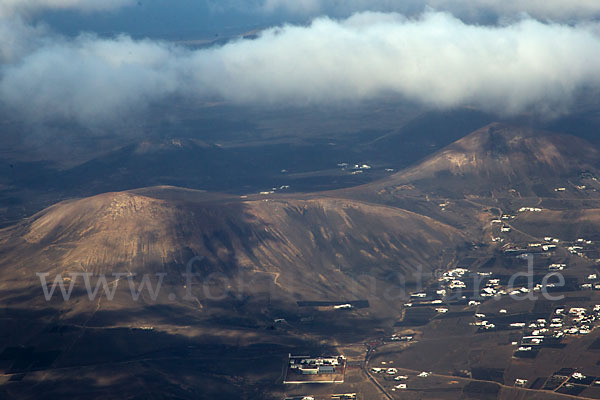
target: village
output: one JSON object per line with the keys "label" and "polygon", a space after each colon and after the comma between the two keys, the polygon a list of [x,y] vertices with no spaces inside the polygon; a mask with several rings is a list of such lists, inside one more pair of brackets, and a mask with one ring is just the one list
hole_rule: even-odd
{"label": "village", "polygon": [[[586,235],[573,238],[565,238],[549,231],[537,238],[523,233],[519,222],[523,215],[540,214],[546,210],[540,206],[523,206],[490,219],[490,245],[495,248],[493,257],[485,246],[479,258],[476,247],[470,257],[460,260],[448,269],[436,271],[428,281],[408,293],[397,322],[390,334],[366,343],[367,355],[361,365],[363,372],[387,398],[403,398],[403,393],[437,390],[495,390],[493,385],[498,383],[510,387],[576,395],[600,389],[600,374],[597,369],[566,362],[544,376],[533,376],[526,366],[535,364],[538,357],[545,352],[559,352],[579,343],[588,343],[590,350],[600,350],[600,338],[590,346],[585,337],[596,338],[600,325],[600,297],[595,294],[600,288],[600,241]],[[465,337],[471,337],[482,345],[507,340],[501,347],[504,359],[498,357],[498,367],[443,369],[405,362],[438,340],[442,349],[450,333],[439,331],[440,339],[433,339],[430,332],[451,322]],[[291,367],[285,381],[295,383],[332,380],[324,377],[332,371],[325,363],[321,372],[319,362],[309,358],[303,363]],[[353,310],[353,305],[340,302],[316,307]],[[450,200],[438,203],[441,212],[454,205]],[[353,396],[336,398],[363,398],[360,393],[348,393]],[[307,395],[306,399],[321,400],[319,396]]]}
{"label": "village", "polygon": [[[562,349],[574,340],[579,340],[597,330],[600,325],[600,304],[578,300],[591,298],[583,293],[600,290],[599,274],[594,265],[600,261],[597,245],[593,240],[582,237],[567,241],[548,234],[538,241],[523,241],[523,235],[514,231],[512,224],[520,213],[540,213],[543,209],[539,207],[522,207],[514,214],[505,214],[491,220],[491,244],[498,246],[499,254],[497,263],[493,265],[480,264],[460,266],[441,272],[425,287],[410,294],[409,299],[404,305],[404,311],[399,326],[403,328],[415,325],[429,324],[436,320],[462,316],[471,311],[471,321],[467,323],[474,328],[476,335],[505,332],[509,335],[513,359],[534,360],[542,349]],[[560,374],[543,379],[532,379],[527,376],[517,377],[507,384],[516,387],[572,393],[580,392],[587,387],[600,386],[600,379],[589,375],[585,370],[565,367]],[[370,372],[385,382],[394,381],[389,388],[390,392],[410,390],[414,381],[422,388],[422,380],[431,376],[431,371],[414,371],[409,375],[399,366],[390,365],[392,360],[370,366]],[[399,331],[386,339],[386,343],[403,342],[405,346],[415,345],[421,338]],[[533,305],[539,299],[554,306],[548,311],[525,311],[521,300],[531,300]],[[450,203],[444,202],[439,204],[442,210]],[[464,371],[465,377],[473,376],[470,371]],[[578,268],[570,268],[574,263]]]}

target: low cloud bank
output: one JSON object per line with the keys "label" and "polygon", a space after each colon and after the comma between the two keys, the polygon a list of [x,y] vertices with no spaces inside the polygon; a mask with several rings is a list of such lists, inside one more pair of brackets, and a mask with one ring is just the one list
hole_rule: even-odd
{"label": "low cloud bank", "polygon": [[0,32],[19,32],[0,44],[0,104],[32,121],[44,121],[67,118],[88,125],[126,118],[132,113],[144,110],[148,105],[174,97],[208,101],[219,100],[240,104],[278,105],[335,104],[372,99],[392,94],[433,107],[446,108],[468,105],[491,111],[510,114],[533,111],[548,113],[566,112],[579,91],[597,90],[600,85],[600,39],[596,26],[591,24],[571,25],[544,23],[528,18],[503,26],[470,25],[449,14],[431,11],[414,20],[400,14],[364,12],[345,19],[316,18],[309,26],[284,26],[263,31],[256,40],[239,40],[220,47],[194,50],[165,42],[133,39],[125,35],[109,39],[84,34],[74,39],[55,35],[18,20],[0,19]]}

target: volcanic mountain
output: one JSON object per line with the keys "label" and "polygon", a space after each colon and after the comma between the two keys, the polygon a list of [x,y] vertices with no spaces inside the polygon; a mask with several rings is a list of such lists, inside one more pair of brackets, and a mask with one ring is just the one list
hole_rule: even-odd
{"label": "volcanic mountain", "polygon": [[569,186],[568,180],[573,184],[585,175],[596,175],[600,151],[588,142],[577,137],[565,134],[532,130],[526,127],[515,126],[499,123],[493,123],[473,132],[426,158],[417,164],[401,171],[381,181],[348,190],[348,193],[371,193],[376,192],[399,193],[400,189],[413,185],[425,191],[448,197],[461,198],[467,195],[476,195],[496,197],[517,196],[551,196],[555,187]]}
{"label": "volcanic mountain", "polygon": [[[38,293],[34,298],[44,302],[37,273],[49,273],[49,280],[58,275],[66,277],[74,273],[109,274],[120,273],[137,275],[166,273],[165,282],[178,296],[184,289],[185,282],[182,277],[187,263],[195,257],[194,271],[201,280],[210,278],[210,285],[230,295],[238,295],[238,283],[253,282],[252,293],[260,297],[266,293],[291,304],[298,300],[321,300],[338,301],[377,298],[378,293],[371,293],[363,278],[374,279],[386,285],[409,276],[420,268],[426,271],[444,267],[454,256],[454,251],[465,244],[465,236],[453,228],[423,216],[408,211],[351,200],[314,196],[293,199],[282,197],[243,199],[169,187],[158,187],[131,191],[108,193],[88,198],[62,202],[43,211],[15,226],[0,231],[2,283],[2,300],[10,305],[23,301],[23,293]],[[196,295],[201,307],[206,304],[201,293]],[[157,301],[168,302],[166,294]],[[84,295],[78,289],[74,295]]]}
{"label": "volcanic mountain", "polygon": [[[0,358],[0,366],[11,374],[34,380],[37,384],[3,386],[0,392],[2,398],[55,398],[58,392],[70,398],[107,398],[105,388],[123,398],[139,398],[139,393],[152,392],[163,398],[238,398],[242,390],[247,399],[273,398],[261,391],[279,379],[281,355],[297,351],[331,352],[331,346],[318,339],[362,340],[375,325],[394,325],[405,294],[403,285],[417,279],[414,275],[451,265],[468,239],[454,228],[405,210],[318,195],[236,197],[171,187],[153,187],[60,202],[13,226],[0,230],[0,335],[8,345]],[[354,310],[335,310],[332,305],[355,303]],[[43,280],[56,290],[46,299]],[[61,371],[60,379],[47,379],[56,369]],[[49,397],[28,396],[41,390]],[[133,364],[138,378],[129,380]],[[61,286],[70,296],[65,302]],[[191,282],[183,274],[194,273]],[[91,297],[88,287],[98,294]]]}

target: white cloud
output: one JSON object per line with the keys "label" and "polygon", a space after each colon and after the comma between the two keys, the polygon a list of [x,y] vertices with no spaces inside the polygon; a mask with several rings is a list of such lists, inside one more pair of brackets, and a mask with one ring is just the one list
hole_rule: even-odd
{"label": "white cloud", "polygon": [[192,50],[161,42],[146,40],[138,41],[125,36],[107,40],[86,34],[74,39],[46,35],[0,66],[0,102],[31,120],[43,121],[57,117],[71,118],[87,125],[123,118],[153,102],[176,96],[185,98],[218,99],[240,104],[325,104],[372,99],[391,94],[436,107],[471,105],[487,110],[510,113],[534,110],[554,112],[567,110],[579,90],[600,88],[600,40],[593,25],[573,26],[543,23],[530,19],[503,26],[469,25],[448,14],[430,12],[418,19],[410,19],[398,14],[362,13],[344,20],[320,18],[308,26],[285,26],[264,31],[257,40],[241,40],[220,47]]}
{"label": "white cloud", "polygon": [[85,125],[95,125],[103,121],[124,118],[152,102],[173,94],[185,92],[181,72],[185,57],[179,49],[161,42],[145,41],[135,41],[126,36],[110,39],[101,39],[92,35],[82,35],[74,41],[62,39],[47,43],[15,64],[5,66],[0,83],[0,101],[34,121],[43,121],[55,118],[67,118],[76,120]]}
{"label": "white cloud", "polygon": [[590,83],[597,84],[600,67],[600,38],[586,28],[544,24],[529,19],[506,27],[491,27],[468,25],[447,14],[430,13],[421,19],[411,20],[397,14],[364,13],[339,22],[325,18],[316,20],[310,27],[291,27],[269,30],[256,42],[239,42],[216,50],[195,54],[201,86],[230,99],[246,101],[279,101],[324,103],[369,98],[385,93],[397,93],[411,99],[442,107],[471,103],[506,112],[518,112],[533,106],[546,107],[566,105],[577,89]]}
{"label": "white cloud", "polygon": [[0,64],[11,62],[15,62],[25,55],[39,47],[47,31],[44,27],[40,26],[35,27],[27,24],[20,18],[0,18],[0,45]]}

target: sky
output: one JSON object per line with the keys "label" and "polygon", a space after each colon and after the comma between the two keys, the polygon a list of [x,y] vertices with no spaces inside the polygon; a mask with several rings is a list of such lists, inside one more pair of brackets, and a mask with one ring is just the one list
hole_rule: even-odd
{"label": "sky", "polygon": [[[508,115],[532,112],[549,115],[569,114],[578,95],[595,95],[600,87],[600,2],[559,0],[530,1],[452,0],[410,1],[374,0],[223,0],[218,2],[211,0],[2,0],[0,8],[0,107],[28,121],[39,124],[68,120],[88,127],[142,114],[150,105],[176,98],[180,101],[217,101],[240,105],[248,104],[270,107],[357,103],[391,95],[429,107],[442,109],[466,106]],[[177,40],[217,38],[259,27],[261,31],[254,39],[237,39],[199,48],[187,47]]]}
{"label": "sky", "polygon": [[234,9],[266,13],[282,13],[288,16],[300,15],[309,16],[327,15],[338,17],[346,17],[356,12],[365,11],[398,12],[407,15],[414,15],[422,12],[427,8],[450,12],[461,19],[473,22],[487,22],[505,18],[511,19],[522,14],[527,14],[537,19],[572,21],[583,18],[588,19],[597,17],[600,13],[600,4],[595,0],[427,0],[320,0],[213,0],[213,4],[219,4],[221,9]]}

